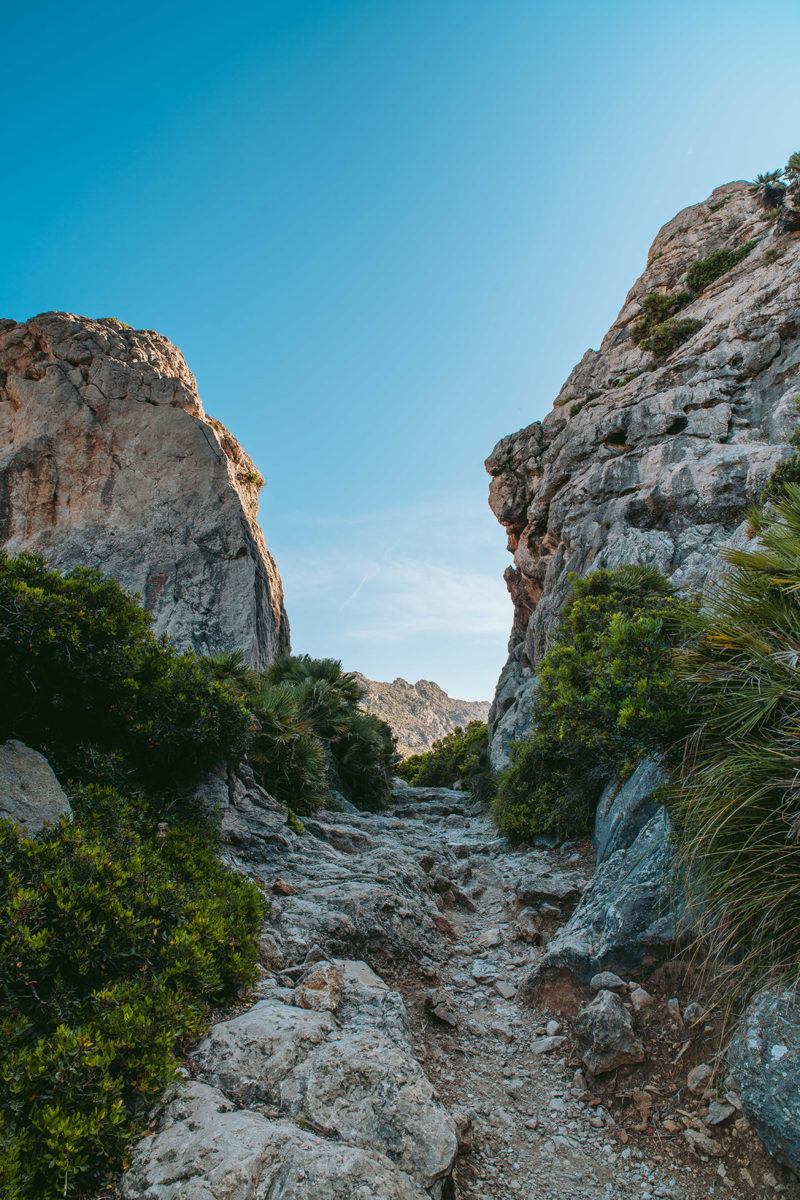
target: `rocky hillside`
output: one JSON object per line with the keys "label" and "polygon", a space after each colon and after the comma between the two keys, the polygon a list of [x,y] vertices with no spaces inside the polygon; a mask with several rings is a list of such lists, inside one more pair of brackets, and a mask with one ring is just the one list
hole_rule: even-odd
{"label": "rocky hillside", "polygon": [[[493,763],[507,762],[507,742],[526,734],[534,669],[567,594],[569,573],[628,563],[652,563],[686,591],[702,584],[724,543],[744,539],[743,510],[757,498],[770,472],[789,452],[788,439],[799,421],[795,400],[800,390],[800,233],[783,231],[741,181],[718,187],[706,201],[683,210],[659,232],[648,253],[647,264],[598,350],[588,350],[566,380],[547,418],[501,440],[487,460],[491,507],[506,531],[513,564],[505,574],[515,611],[507,661],[500,678],[490,718]],[[687,290],[687,270],[700,261],[707,279],[709,255],[727,250],[730,267],[703,287]],[[648,349],[637,324],[649,313],[652,321],[672,317]]]}
{"label": "rocky hillside", "polygon": [[420,679],[414,685],[399,677],[392,682],[375,682],[357,673],[357,678],[365,693],[363,703],[366,708],[387,722],[397,736],[399,753],[403,756],[429,751],[434,743],[457,726],[464,726],[472,721],[486,721],[490,707],[488,701],[464,701],[451,698],[434,682]]}
{"label": "rocky hillside", "polygon": [[179,350],[160,334],[132,329],[115,320],[96,320],[60,313],[46,313],[22,324],[0,319],[0,543],[12,554],[26,549],[43,554],[59,570],[88,564],[117,579],[127,591],[139,593],[152,613],[157,634],[165,633],[178,648],[209,652],[240,648],[253,666],[264,666],[290,646],[280,578],[257,521],[258,495],[263,481],[253,462],[223,425],[204,413],[193,376]]}

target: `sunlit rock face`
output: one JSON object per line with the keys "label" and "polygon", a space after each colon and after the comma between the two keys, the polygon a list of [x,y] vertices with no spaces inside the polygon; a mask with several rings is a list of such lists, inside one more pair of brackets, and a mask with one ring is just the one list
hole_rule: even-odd
{"label": "sunlit rock face", "polygon": [[[770,472],[790,451],[788,439],[799,421],[794,399],[800,392],[800,234],[780,232],[742,181],[717,188],[708,199],[681,212],[660,231],[649,251],[646,269],[633,286],[598,351],[589,350],[567,378],[547,418],[501,440],[487,460],[491,508],[506,530],[513,563],[505,573],[515,612],[507,662],[500,677],[490,719],[493,760],[498,767],[507,761],[507,744],[528,732],[534,669],[569,591],[568,574],[629,563],[652,563],[685,592],[701,586],[726,543],[744,541],[743,511],[756,500]],[[630,337],[647,293],[684,291],[688,266],[718,249],[738,247],[754,241],[748,257],[706,287],[676,318],[702,321],[700,328],[658,365]]]}
{"label": "sunlit rock face", "polygon": [[0,319],[0,543],[10,553],[35,550],[60,570],[87,565],[115,578],[129,592],[138,593],[153,616],[156,634],[166,633],[177,648],[208,652],[240,648],[251,665],[263,667],[290,646],[280,578],[257,521],[258,495],[262,480],[253,462],[223,425],[204,413],[193,376],[179,350],[158,333],[134,330],[113,319],[97,321],[62,313],[46,313],[22,324]]}

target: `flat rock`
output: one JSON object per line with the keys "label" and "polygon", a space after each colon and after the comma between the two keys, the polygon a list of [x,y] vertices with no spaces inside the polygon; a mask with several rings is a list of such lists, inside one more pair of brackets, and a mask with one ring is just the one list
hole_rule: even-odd
{"label": "flat rock", "polygon": [[551,870],[543,866],[528,871],[518,879],[514,886],[514,890],[519,902],[524,905],[536,905],[544,902],[568,906],[577,902],[580,897],[583,885],[582,877],[576,873]]}
{"label": "flat rock", "polygon": [[396,1200],[430,1200],[428,1193],[381,1154],[318,1136],[287,1121],[275,1121],[253,1111],[238,1109],[219,1089],[194,1081],[171,1088],[152,1135],[141,1140],[134,1149],[131,1164],[120,1182],[121,1200],[266,1200]]}
{"label": "flat rock", "polygon": [[72,813],[70,804],[46,758],[20,741],[10,740],[0,746],[0,819],[8,819],[27,834],[38,832],[45,824],[55,824],[63,817],[70,817]]}
{"label": "flat rock", "polygon": [[246,1107],[258,1102],[278,1107],[282,1114],[307,1120],[312,1127],[340,1140],[384,1155],[428,1190],[437,1187],[450,1173],[457,1150],[456,1124],[439,1102],[415,1058],[400,994],[383,988],[377,989],[347,979],[335,1020],[330,1012],[314,1012],[267,998],[241,1015],[215,1025],[193,1053],[192,1059],[200,1079],[222,1090],[233,1101]]}

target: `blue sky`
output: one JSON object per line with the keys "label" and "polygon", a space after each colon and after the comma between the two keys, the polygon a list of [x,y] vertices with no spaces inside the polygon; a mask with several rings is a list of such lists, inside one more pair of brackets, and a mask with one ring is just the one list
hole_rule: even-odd
{"label": "blue sky", "polygon": [[267,480],[260,513],[284,579],[296,650],[335,655],[374,678],[432,678],[464,698],[489,697],[503,661],[512,611],[501,576],[507,561],[504,533],[488,511],[483,460],[500,437],[544,415],[566,374],[588,346],[597,345],[645,260],[658,226],[719,184],[778,166],[800,145],[800,0],[677,0],[667,7],[628,2],[543,4],[532,0],[367,0],[219,5],[176,3],[121,5],[32,0],[3,14],[0,315],[22,319],[51,308],[120,319],[167,334],[187,355],[207,411],[225,421],[255,458]]}

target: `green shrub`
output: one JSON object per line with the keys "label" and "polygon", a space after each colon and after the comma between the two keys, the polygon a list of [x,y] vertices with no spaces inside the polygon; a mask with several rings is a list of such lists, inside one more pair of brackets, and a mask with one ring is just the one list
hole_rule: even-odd
{"label": "green shrub", "polygon": [[572,577],[572,595],[563,612],[561,623],[538,669],[538,688],[533,705],[533,730],[528,742],[513,750],[511,766],[500,776],[493,811],[500,828],[519,838],[546,833],[561,837],[582,836],[589,831],[594,804],[604,783],[613,775],[627,776],[644,757],[673,743],[681,722],[683,694],[672,667],[673,653],[682,636],[679,606],[667,581],[653,567],[631,566],[612,571],[597,570],[585,578]]}
{"label": "green shrub", "polygon": [[255,935],[264,917],[264,904],[256,885],[221,868],[212,829],[188,825],[172,827],[164,838],[155,838],[136,807],[108,789],[90,788],[74,797],[76,818],[28,839],[8,823],[0,822],[0,1177],[14,1182],[4,1194],[21,1199],[84,1195],[100,1186],[120,1166],[125,1145],[175,1070],[180,1039],[198,1035],[212,1006],[223,1003],[253,981],[256,958]]}
{"label": "green shrub", "polygon": [[720,249],[713,252],[705,258],[699,259],[691,264],[686,274],[686,285],[693,294],[700,294],[709,284],[729,271],[746,257],[751,251],[755,245],[755,241],[750,241],[734,249]]}
{"label": "green shrub", "polygon": [[362,809],[381,809],[391,797],[391,782],[397,762],[396,744],[390,726],[361,707],[362,690],[353,673],[343,671],[340,661],[333,659],[314,659],[307,655],[295,656],[287,655],[280,658],[268,669],[267,678],[270,684],[287,690],[295,697],[299,712],[308,721],[311,732],[322,748],[323,756],[322,764],[327,793],[332,788],[342,792],[349,801]]}
{"label": "green shrub", "polygon": [[720,988],[747,991],[771,971],[797,978],[800,973],[800,621],[800,487],[788,483],[783,499],[766,513],[760,531],[761,549],[725,553],[732,569],[723,582],[707,592],[701,612],[695,618],[697,641],[682,657],[681,668],[691,692],[693,733],[687,744],[682,781],[672,800],[681,843],[685,878],[692,880],[698,932],[707,939],[703,949],[710,979]]}
{"label": "green shrub", "polygon": [[655,328],[673,316],[694,299],[693,293],[686,291],[674,294],[654,292],[645,296],[642,302],[643,315],[634,325],[631,331],[631,337],[635,344],[645,349],[650,348],[643,344]]}
{"label": "green shrub", "polygon": [[220,757],[243,749],[251,719],[240,700],[222,683],[213,678],[208,663],[191,654],[180,654],[151,633],[149,614],[115,582],[92,570],[78,569],[64,576],[48,568],[42,558],[25,553],[13,559],[0,551],[0,678],[0,741],[14,736],[46,753],[60,777],[111,783],[127,788],[144,786],[162,793],[189,786]]}
{"label": "green shrub", "polygon": [[652,352],[653,360],[657,363],[662,363],[681,345],[703,326],[703,322],[694,318],[678,319],[672,318],[653,327],[648,336],[639,343],[641,349]]}
{"label": "green shrub", "polygon": [[488,752],[488,728],[486,722],[472,721],[464,728],[458,726],[442,738],[437,740],[429,752],[409,756],[397,766],[397,774],[412,786],[437,787],[450,787],[458,780],[467,785],[474,796],[484,802],[491,798],[494,785]]}

